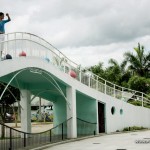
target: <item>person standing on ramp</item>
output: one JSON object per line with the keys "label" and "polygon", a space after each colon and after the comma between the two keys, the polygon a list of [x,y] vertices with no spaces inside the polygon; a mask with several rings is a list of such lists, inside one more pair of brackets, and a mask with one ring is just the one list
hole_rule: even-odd
{"label": "person standing on ramp", "polygon": [[11,22],[11,19],[8,13],[6,13],[7,18],[8,19],[4,20],[4,13],[2,12],[0,12],[0,59],[1,61],[2,57],[2,53],[4,46],[3,42],[2,44],[1,42],[5,41],[4,40],[5,28],[5,23],[9,22],[10,20]]}

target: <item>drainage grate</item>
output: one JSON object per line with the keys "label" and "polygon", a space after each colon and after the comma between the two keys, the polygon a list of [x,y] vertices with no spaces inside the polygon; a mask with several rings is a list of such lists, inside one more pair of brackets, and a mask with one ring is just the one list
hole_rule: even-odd
{"label": "drainage grate", "polygon": [[115,149],[118,150],[128,150],[126,149]]}
{"label": "drainage grate", "polygon": [[95,144],[102,144],[100,143],[92,143]]}

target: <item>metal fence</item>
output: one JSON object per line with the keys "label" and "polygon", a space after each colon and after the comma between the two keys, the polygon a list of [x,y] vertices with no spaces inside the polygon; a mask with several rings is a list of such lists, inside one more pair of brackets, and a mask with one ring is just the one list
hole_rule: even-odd
{"label": "metal fence", "polygon": [[67,124],[70,122],[71,118],[66,121],[51,129],[40,133],[26,133],[15,129],[6,125],[0,123],[0,130],[1,128],[0,137],[0,150],[15,150],[28,149],[40,146],[45,144],[59,142],[65,140],[67,140]]}
{"label": "metal fence", "polygon": [[83,137],[93,135],[97,134],[96,133],[97,123],[94,123],[83,120],[79,118],[77,118],[77,137]]}

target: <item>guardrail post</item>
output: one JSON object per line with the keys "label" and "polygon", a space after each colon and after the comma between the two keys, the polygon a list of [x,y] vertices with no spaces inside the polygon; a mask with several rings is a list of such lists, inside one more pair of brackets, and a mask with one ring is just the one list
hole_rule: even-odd
{"label": "guardrail post", "polygon": [[96,135],[96,131],[94,129],[94,137]]}
{"label": "guardrail post", "polygon": [[62,125],[62,141],[64,139],[63,134],[63,122]]}
{"label": "guardrail post", "polygon": [[14,36],[15,40],[15,44],[14,55],[13,57],[17,57],[16,52],[17,47],[16,46],[16,32]]}
{"label": "guardrail post", "polygon": [[[32,56],[31,43],[29,41],[29,48],[30,56]],[[29,35],[29,40],[31,40],[31,35]]]}
{"label": "guardrail post", "polygon": [[12,150],[12,129],[10,127],[10,146],[9,150]]}
{"label": "guardrail post", "polygon": [[98,75],[96,78],[96,90],[98,90]]}
{"label": "guardrail post", "polygon": [[123,99],[123,94],[124,88],[122,86],[121,96]]}
{"label": "guardrail post", "polygon": [[105,81],[105,89],[104,93],[106,94],[106,89],[107,91],[106,85],[107,87],[106,83],[106,79]]}
{"label": "guardrail post", "polygon": [[26,147],[26,133],[24,133],[24,147]]}
{"label": "guardrail post", "polygon": [[52,139],[51,133],[51,129],[50,132],[50,142],[52,141],[51,137]]}
{"label": "guardrail post", "polygon": [[89,84],[88,84],[90,88],[90,80],[91,78],[89,74],[88,78],[89,76]]}
{"label": "guardrail post", "polygon": [[81,77],[82,75],[81,69],[79,69],[79,81],[82,82],[81,80],[83,78]]}
{"label": "guardrail post", "polygon": [[143,106],[143,91],[142,93],[142,108]]}
{"label": "guardrail post", "polygon": [[115,84],[114,85],[114,97],[116,97],[116,95]]}

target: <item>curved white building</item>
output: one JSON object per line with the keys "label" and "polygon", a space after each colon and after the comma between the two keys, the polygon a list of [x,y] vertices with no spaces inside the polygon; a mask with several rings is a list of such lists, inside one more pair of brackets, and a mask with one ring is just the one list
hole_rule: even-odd
{"label": "curved white building", "polygon": [[[68,126],[68,137],[72,138],[76,138],[84,128],[80,126],[80,121],[84,121],[93,124],[92,130],[98,134],[100,132],[104,132],[109,133],[117,130],[121,130],[126,127],[133,126],[141,126],[150,128],[150,109],[144,107],[145,104],[150,104],[150,97],[141,92],[131,90],[113,84],[87,71],[83,71],[83,69],[64,55],[52,45],[40,37],[27,33],[18,32],[18,33],[5,34],[5,42],[0,43],[3,48],[3,58],[7,54],[11,55],[13,59],[6,59],[0,62],[0,81],[7,83],[7,85],[11,85],[20,89],[21,93],[21,104],[22,108],[21,113],[22,131],[31,132],[31,109],[30,111],[32,95],[43,98],[53,102],[54,106],[54,126],[59,124],[70,118]],[[126,102],[130,99],[141,101],[142,106],[135,106]],[[7,87],[0,96],[0,101]]]}

